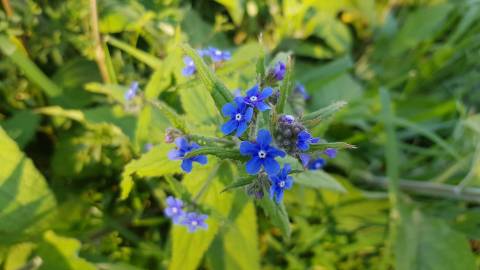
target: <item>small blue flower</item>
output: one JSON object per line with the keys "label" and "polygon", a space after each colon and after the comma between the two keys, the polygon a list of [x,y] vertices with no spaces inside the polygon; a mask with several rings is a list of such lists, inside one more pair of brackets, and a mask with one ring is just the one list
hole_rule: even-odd
{"label": "small blue flower", "polygon": [[311,134],[304,130],[299,133],[297,138],[297,142],[296,144],[298,149],[302,150],[300,151],[304,151],[308,150],[310,146],[309,145],[313,143],[317,143],[319,140],[319,138],[315,138],[311,136]]}
{"label": "small blue flower", "polygon": [[277,81],[279,81],[283,80],[284,77],[286,72],[286,64],[280,61],[274,66],[272,73],[274,77]]}
{"label": "small blue flower", "polygon": [[259,87],[260,86],[256,85],[249,90],[248,90],[246,94],[247,94],[243,99],[243,100],[246,104],[255,108],[262,112],[271,108],[270,107],[263,101],[273,94],[273,89],[269,87],[265,88],[264,88],[262,92],[259,91]]}
{"label": "small blue flower", "polygon": [[269,131],[264,129],[262,129],[258,132],[256,142],[249,142],[245,141],[241,143],[240,148],[240,153],[243,155],[249,155],[252,157],[246,164],[246,170],[248,174],[254,175],[258,173],[262,166],[263,166],[268,175],[274,175],[278,173],[280,169],[280,165],[275,159],[276,156],[284,157],[286,153],[270,145],[272,141],[271,135]]}
{"label": "small blue flower", "polygon": [[128,101],[132,100],[137,94],[137,93],[139,86],[138,82],[134,81],[132,83],[127,91],[124,96],[125,100]]}
{"label": "small blue flower", "polygon": [[326,161],[322,158],[317,158],[317,159],[310,161],[308,165],[308,169],[311,170],[318,170],[322,168],[326,165]]}
{"label": "small blue flower", "polygon": [[145,153],[146,152],[148,152],[153,148],[153,144],[151,143],[146,143],[143,148],[144,148]]}
{"label": "small blue flower", "polygon": [[310,98],[309,94],[307,93],[304,85],[300,83],[297,83],[294,89],[294,92],[299,94],[306,100]]}
{"label": "small blue flower", "polygon": [[181,168],[187,173],[188,173],[192,170],[193,162],[197,162],[203,165],[207,164],[207,157],[204,155],[199,155],[194,157],[188,158],[183,158],[187,153],[200,148],[199,144],[193,143],[189,144],[187,140],[183,137],[175,139],[175,143],[178,149],[174,149],[169,152],[168,157],[171,160],[182,160]]}
{"label": "small blue flower", "polygon": [[328,156],[328,157],[333,159],[334,158],[335,158],[337,154],[337,150],[333,148],[327,148],[324,152],[324,154]]}
{"label": "small blue flower", "polygon": [[164,210],[164,214],[168,217],[172,219],[173,223],[178,224],[179,224],[184,215],[183,206],[183,201],[179,199],[177,199],[171,196],[168,196],[166,202],[167,206]]}
{"label": "small blue flower", "polygon": [[193,212],[189,212],[184,215],[183,221],[182,219],[181,224],[186,226],[187,227],[189,232],[194,232],[200,228],[207,229],[208,229],[208,224],[204,221],[209,217],[206,215],[200,214]]}
{"label": "small blue flower", "polygon": [[196,71],[196,68],[194,62],[192,58],[188,56],[185,56],[183,59],[184,62],[186,66],[183,68],[182,73],[185,77],[193,75]]}
{"label": "small blue flower", "polygon": [[228,51],[223,51],[217,48],[213,47],[210,47],[205,50],[206,51],[205,55],[207,55],[211,58],[213,62],[220,62],[229,60],[231,57],[231,53]]}
{"label": "small blue flower", "polygon": [[221,129],[224,134],[227,135],[231,133],[236,130],[236,136],[239,137],[245,132],[248,127],[248,123],[251,121],[253,114],[253,108],[250,107],[243,103],[241,99],[236,99],[234,103],[228,103],[223,106],[222,112],[225,117],[230,117],[229,121],[222,125]]}
{"label": "small blue flower", "polygon": [[270,198],[275,200],[278,204],[282,201],[284,193],[285,190],[291,188],[293,184],[293,178],[287,174],[290,174],[291,168],[289,164],[285,164],[284,167],[277,175],[273,176],[269,176],[271,181],[270,194]]}

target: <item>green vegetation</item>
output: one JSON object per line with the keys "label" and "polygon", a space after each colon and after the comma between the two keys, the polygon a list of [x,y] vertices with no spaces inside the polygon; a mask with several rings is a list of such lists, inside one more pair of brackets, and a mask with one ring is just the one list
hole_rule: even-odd
{"label": "green vegetation", "polygon": [[[340,0],[336,1],[256,0],[140,0],[65,1],[1,0],[0,19],[0,266],[4,269],[100,269],[123,270],[146,269],[325,269],[472,270],[480,268],[480,52],[480,0]],[[258,125],[271,128],[276,115],[284,112],[299,113],[306,128],[325,141],[311,145],[310,152],[338,148],[338,157],[329,160],[323,170],[305,171],[292,157],[281,160],[293,164],[294,185],[278,205],[267,196],[254,201],[245,191],[254,179],[246,175],[241,153],[228,147],[239,142],[221,134],[219,127],[225,122],[220,108],[233,98],[235,89],[247,90],[263,80],[279,60],[287,64],[286,77],[279,86],[278,104],[271,113],[258,113]],[[165,200],[170,194],[194,205],[200,212],[208,214],[208,229],[190,233],[164,216]],[[188,158],[208,153],[208,165],[195,165],[191,173],[183,173],[179,163],[166,157],[175,146],[164,141],[172,127],[203,147],[188,154]],[[202,60],[195,50],[211,46],[232,52],[232,59],[218,64]],[[310,98],[298,104],[290,98],[295,81],[304,84]],[[193,76],[182,76],[185,54],[192,58],[198,73]],[[133,81],[139,82],[139,94],[130,101],[124,97]],[[255,127],[246,132],[254,135]]]}

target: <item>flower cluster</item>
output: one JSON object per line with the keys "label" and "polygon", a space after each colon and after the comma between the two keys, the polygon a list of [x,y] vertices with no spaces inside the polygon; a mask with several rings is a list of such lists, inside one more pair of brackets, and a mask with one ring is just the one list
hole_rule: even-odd
{"label": "flower cluster", "polygon": [[204,229],[208,229],[208,224],[204,221],[209,217],[206,215],[194,212],[185,212],[184,207],[184,203],[182,200],[169,196],[166,201],[167,206],[164,211],[164,213],[167,217],[171,219],[174,224],[182,225],[187,227],[189,232],[194,232],[200,228]]}
{"label": "flower cluster", "polygon": [[193,143],[189,143],[185,137],[180,137],[175,140],[177,148],[170,151],[167,157],[171,160],[182,160],[181,167],[183,171],[187,173],[191,172],[193,166],[193,162],[197,162],[203,165],[207,164],[207,157],[204,155],[200,155],[192,157],[186,158],[185,155],[192,151],[200,148],[199,144]]}
{"label": "flower cluster", "polygon": [[[231,53],[228,51],[223,51],[217,48],[213,47],[209,47],[205,49],[201,49],[197,51],[200,56],[205,58],[209,58],[213,63],[220,63],[229,60],[231,57]],[[194,62],[192,58],[186,55],[183,59],[185,66],[182,71],[183,76],[190,76],[196,73],[196,68]]]}

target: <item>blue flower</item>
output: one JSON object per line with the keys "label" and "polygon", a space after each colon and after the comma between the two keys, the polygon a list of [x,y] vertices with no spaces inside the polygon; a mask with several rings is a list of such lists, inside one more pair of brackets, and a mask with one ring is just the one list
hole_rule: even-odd
{"label": "blue flower", "polygon": [[172,219],[173,223],[178,224],[179,224],[184,215],[183,206],[183,201],[179,199],[177,199],[171,196],[168,196],[166,202],[167,206],[164,211],[164,214],[168,217]]}
{"label": "blue flower", "polygon": [[246,94],[247,94],[243,99],[243,100],[246,104],[255,108],[259,110],[260,111],[264,111],[270,109],[270,107],[263,101],[273,94],[273,89],[269,87],[265,88],[264,88],[262,92],[259,91],[259,87],[260,86],[256,85],[249,90],[248,90]]}
{"label": "blue flower", "polygon": [[318,170],[322,168],[326,165],[326,161],[322,158],[317,158],[317,159],[310,161],[308,165],[308,169],[311,170]]}
{"label": "blue flower", "polygon": [[279,119],[281,123],[282,122],[288,124],[293,124],[295,121],[295,117],[291,115],[281,115]]}
{"label": "blue flower", "polygon": [[277,81],[279,81],[283,80],[284,77],[286,72],[286,66],[283,62],[279,61],[274,67],[272,73],[274,77]]}
{"label": "blue flower", "polygon": [[270,194],[270,198],[275,200],[278,204],[282,201],[284,193],[285,190],[291,188],[293,184],[293,178],[287,174],[290,174],[291,168],[289,164],[285,164],[284,167],[277,175],[273,176],[269,176],[271,181]]}
{"label": "blue flower", "polygon": [[144,147],[144,152],[148,152],[152,149],[154,145],[151,143],[145,143],[143,149]]}
{"label": "blue flower", "polygon": [[304,85],[299,83],[297,83],[294,89],[294,92],[299,94],[306,100],[310,98],[309,94],[307,93]]}
{"label": "blue flower", "polygon": [[327,148],[324,152],[324,154],[328,156],[330,158],[335,158],[337,154],[337,150],[333,148]]}
{"label": "blue flower", "polygon": [[230,117],[229,121],[222,125],[221,129],[223,133],[227,135],[231,133],[236,129],[236,136],[238,137],[242,135],[248,127],[248,123],[251,121],[253,114],[253,108],[249,107],[244,103],[240,100],[236,99],[234,103],[228,103],[223,106],[222,112],[225,117]]}
{"label": "blue flower", "polygon": [[180,224],[187,226],[189,232],[195,232],[198,228],[208,229],[208,224],[204,222],[208,217],[207,215],[199,214],[194,212],[190,212],[185,214],[183,219]]}
{"label": "blue flower", "polygon": [[257,137],[256,142],[249,142],[245,141],[241,143],[240,148],[240,153],[243,155],[249,155],[252,157],[246,164],[246,170],[248,174],[254,175],[258,173],[262,166],[269,175],[277,174],[280,169],[280,165],[278,163],[275,159],[276,156],[284,157],[286,153],[270,145],[272,139],[271,135],[269,131],[262,128],[258,133]]}
{"label": "blue flower", "polygon": [[137,94],[137,93],[139,86],[138,82],[134,81],[132,83],[127,91],[124,96],[125,100],[128,101],[132,100]]}
{"label": "blue flower", "polygon": [[192,58],[188,56],[185,56],[183,59],[184,62],[186,66],[183,68],[182,73],[185,76],[189,76],[193,75],[196,71],[196,68],[194,62]]}
{"label": "blue flower", "polygon": [[211,58],[213,62],[220,62],[229,60],[231,57],[231,53],[228,51],[222,51],[219,49],[214,47],[210,47],[205,50],[205,55],[207,55]]}
{"label": "blue flower", "polygon": [[193,162],[197,162],[203,165],[207,163],[207,157],[204,155],[200,155],[193,157],[187,158],[183,158],[187,153],[200,148],[199,144],[193,143],[189,144],[187,140],[183,137],[175,139],[175,143],[178,149],[174,149],[169,152],[168,157],[171,160],[182,160],[181,168],[187,173],[188,173],[192,170]]}
{"label": "blue flower", "polygon": [[319,140],[319,138],[315,138],[311,136],[311,134],[304,130],[299,133],[297,138],[297,142],[296,144],[298,149],[302,150],[300,151],[304,151],[308,150],[310,146],[309,145],[313,143],[317,143]]}

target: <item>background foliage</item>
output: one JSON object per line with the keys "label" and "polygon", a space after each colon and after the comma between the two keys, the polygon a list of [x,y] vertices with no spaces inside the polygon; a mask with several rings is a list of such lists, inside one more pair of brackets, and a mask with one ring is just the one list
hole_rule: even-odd
{"label": "background foliage", "polygon": [[[378,0],[304,1],[286,0],[148,1],[98,0],[98,25],[90,1],[63,1],[3,0],[0,15],[0,263],[4,269],[277,269],[478,269],[480,265],[480,114],[480,2],[473,0]],[[314,134],[330,141],[343,141],[358,146],[355,150],[342,151],[322,172],[303,180],[316,188],[297,185],[286,195],[285,206],[289,213],[290,228],[283,228],[273,222],[241,192],[219,192],[239,173],[228,163],[218,162],[194,171],[178,181],[179,167],[165,159],[171,146],[163,143],[165,128],[172,125],[167,114],[180,114],[180,124],[203,135],[215,134],[219,115],[210,97],[197,79],[186,78],[181,75],[183,53],[179,46],[186,42],[197,48],[212,45],[232,51],[234,57],[216,72],[229,89],[246,89],[254,83],[257,60],[265,50],[268,64],[283,51],[291,51],[295,57],[295,79],[304,83],[311,97],[307,105],[311,111],[343,99],[349,103],[341,112],[314,128]],[[201,197],[201,204],[213,215],[209,230],[190,235],[181,228],[173,228],[162,214],[167,194],[195,194],[202,189],[203,179],[209,179],[210,186]],[[147,106],[126,106],[123,95],[132,81],[138,81],[148,102]],[[155,147],[146,154],[143,146],[149,142]]]}

